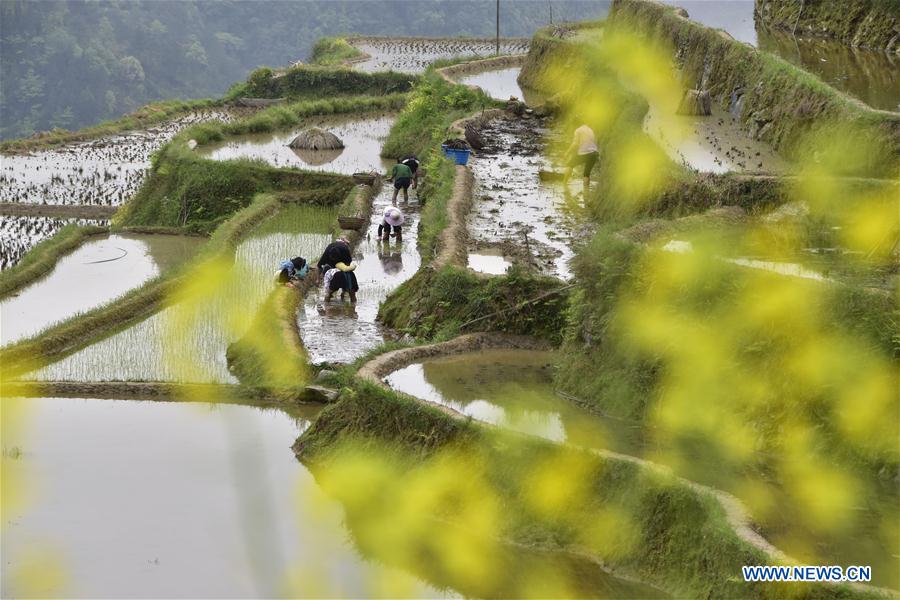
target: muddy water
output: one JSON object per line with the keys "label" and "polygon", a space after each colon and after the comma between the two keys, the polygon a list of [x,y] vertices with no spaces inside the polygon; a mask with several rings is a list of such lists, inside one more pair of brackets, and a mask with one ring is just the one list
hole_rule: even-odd
{"label": "muddy water", "polygon": [[788,33],[760,29],[759,33],[759,47],[763,50],[776,54],[788,61],[816,75],[828,84],[853,96],[875,108],[900,112],[900,57],[883,52],[851,48],[833,40],[815,38],[793,37]]}
{"label": "muddy water", "polygon": [[210,110],[190,114],[145,130],[129,132],[87,142],[73,143],[57,149],[43,150],[23,155],[3,155],[0,170],[0,201],[59,204],[119,205],[129,198],[139,187],[150,164],[150,155],[180,131],[193,124],[213,120],[229,120],[232,114],[224,110]]}
{"label": "muddy water", "polygon": [[462,355],[443,357],[411,365],[390,374],[385,380],[393,389],[433,402],[445,405],[479,420],[559,442],[565,442],[593,448],[610,448],[635,454],[641,454],[645,441],[637,428],[623,425],[622,421],[607,419],[589,413],[555,395],[552,385],[553,354],[549,352],[510,350],[488,350]]}
{"label": "muddy water", "polygon": [[[390,183],[385,183],[379,195],[374,199],[372,216],[366,235],[355,250],[354,259],[358,265],[356,273],[360,288],[356,305],[341,301],[337,295],[326,302],[321,288],[310,290],[298,315],[298,323],[302,339],[313,363],[348,363],[383,342],[387,333],[376,321],[379,304],[397,287],[416,273],[421,261],[417,248],[419,206],[416,191],[410,190],[408,203],[403,203],[401,193],[397,201],[405,216],[402,239],[385,242],[376,239],[378,224],[382,221],[383,209],[390,205],[393,188]],[[392,115],[364,115],[360,116],[312,118],[295,130],[272,135],[239,137],[217,146],[208,146],[202,150],[212,159],[226,159],[241,156],[260,158],[280,167],[291,166],[345,173],[375,170],[385,174],[396,161],[385,161],[379,155],[383,143],[396,117]],[[311,126],[324,127],[338,135],[346,146],[343,151],[318,155],[314,161],[307,155],[286,146],[301,130]],[[324,242],[307,256],[315,263],[325,246]]]}
{"label": "muddy water", "polygon": [[76,314],[97,307],[190,259],[205,239],[197,237],[158,235],[119,234],[90,239],[70,254],[63,257],[44,278],[19,291],[16,295],[0,301],[0,344],[4,345],[35,334],[53,323],[62,321]]}
{"label": "muddy water", "polygon": [[662,147],[673,161],[700,172],[723,173],[727,172],[762,173],[781,173],[788,170],[788,165],[769,144],[751,138],[743,130],[739,121],[713,103],[712,115],[704,117],[684,116],[666,114],[660,106],[651,104],[643,125],[644,131]]}
{"label": "muddy water", "polygon": [[336,294],[327,302],[321,289],[311,290],[307,295],[303,308],[298,315],[298,323],[304,344],[313,363],[349,363],[385,341],[391,335],[376,321],[379,305],[392,291],[415,274],[422,262],[417,246],[417,238],[420,207],[416,192],[410,188],[409,202],[404,203],[400,192],[397,203],[405,218],[401,240],[380,241],[377,237],[377,226],[382,222],[384,209],[391,204],[393,186],[387,181],[373,202],[373,211],[366,235],[355,248],[354,259],[358,266],[355,272],[360,286],[356,305],[341,301]]}
{"label": "muddy water", "polygon": [[486,93],[493,98],[503,100],[513,97],[520,99],[524,99],[525,95],[517,82],[517,77],[522,68],[518,67],[489,71],[466,76],[458,79],[458,83],[478,86]]}
{"label": "muddy water", "polygon": [[750,0],[730,0],[726,2],[714,2],[699,0],[663,0],[668,4],[680,6],[687,10],[691,19],[707,26],[725,30],[736,39],[777,55],[816,75],[830,85],[852,95],[875,108],[900,111],[900,76],[898,72],[897,59],[884,52],[858,49],[825,39],[793,36],[786,32],[766,30],[761,24],[758,28],[754,20],[754,2]]}
{"label": "muddy water", "polygon": [[[472,56],[489,57],[495,55],[495,45],[493,41],[485,40],[448,39],[444,40],[422,39],[363,39],[355,41],[351,40],[354,46],[369,55],[367,59],[353,64],[355,68],[369,72],[390,70],[413,73],[423,72],[430,64],[439,59],[447,59],[459,56]],[[522,54],[528,51],[528,40],[506,41],[500,43],[500,54]]]}
{"label": "muddy water", "polygon": [[[215,160],[225,160],[239,158],[261,159],[276,167],[290,167],[350,174],[354,172],[381,170],[383,162],[378,154],[396,116],[391,115],[366,115],[368,116],[312,117],[304,121],[303,126],[284,132],[235,136],[225,141],[200,147],[196,150],[202,155]],[[346,147],[341,150],[325,151],[296,150],[287,146],[299,133],[310,127],[317,127],[329,130],[340,138]]]}
{"label": "muddy water", "polygon": [[[390,577],[413,596],[439,597],[446,595],[407,574],[360,557],[347,538],[341,506],[320,492],[311,474],[295,459],[289,447],[318,411],[308,408],[292,418],[283,412],[231,405],[42,398],[38,399],[4,399],[4,408],[25,411],[23,428],[3,431],[4,468],[14,471],[29,500],[18,513],[3,513],[2,597],[230,597],[316,596],[325,591],[338,596],[363,597],[377,594],[376,584]],[[29,568],[42,570],[27,588],[17,574]]]}
{"label": "muddy water", "polygon": [[242,336],[274,284],[274,271],[281,260],[297,255],[316,258],[331,238],[325,233],[337,215],[333,209],[310,207],[291,207],[283,210],[256,230],[253,235],[238,246],[233,265],[223,264],[221,277],[215,277],[217,288],[193,304],[176,304],[121,332],[94,344],[35,373],[37,379],[72,381],[159,381],[235,383],[236,379],[228,372],[225,354],[228,345]]}
{"label": "muddy water", "polygon": [[[799,558],[830,564],[872,564],[876,585],[900,586],[895,559],[900,549],[900,532],[896,528],[896,514],[900,501],[896,488],[888,482],[868,482],[867,489],[856,498],[856,506],[846,508],[846,528],[830,534],[806,530],[796,516],[797,508],[771,479],[771,472],[739,472],[699,449],[656,430],[649,430],[634,422],[603,417],[580,408],[556,395],[552,388],[552,353],[532,351],[491,350],[433,359],[397,370],[384,379],[393,389],[447,406],[474,418],[509,429],[590,448],[604,449],[663,462],[692,480],[740,494],[748,479],[762,482],[783,506],[783,510],[765,520],[765,533],[771,541]],[[799,548],[796,540],[806,541]]]}
{"label": "muddy water", "polygon": [[567,205],[566,195],[561,184],[540,182],[538,171],[549,168],[542,155],[544,151],[544,136],[551,134],[542,121],[532,117],[523,119],[496,119],[482,129],[482,134],[488,146],[469,162],[475,176],[474,205],[468,219],[469,234],[472,241],[469,252],[480,253],[480,246],[502,244],[509,248],[509,254],[516,255],[541,272],[564,279],[572,275],[568,264],[573,254],[570,244],[573,225]]}
{"label": "muddy water", "polygon": [[72,223],[98,225],[108,225],[108,221],[102,220],[59,219],[49,217],[9,216],[3,215],[0,219],[0,270],[8,268],[18,263],[25,254],[41,241],[52,236],[66,225]]}
{"label": "muddy water", "polygon": [[467,264],[468,268],[478,272],[489,274],[500,275],[505,274],[511,263],[504,257],[501,249],[493,248],[482,248],[475,252],[469,252],[467,259]]}

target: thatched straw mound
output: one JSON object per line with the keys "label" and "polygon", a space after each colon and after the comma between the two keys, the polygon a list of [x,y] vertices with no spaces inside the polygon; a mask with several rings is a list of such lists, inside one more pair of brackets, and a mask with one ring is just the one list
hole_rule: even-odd
{"label": "thatched straw mound", "polygon": [[334,134],[328,131],[317,128],[310,128],[302,132],[293,139],[289,144],[290,148],[308,150],[337,150],[345,148],[343,142]]}

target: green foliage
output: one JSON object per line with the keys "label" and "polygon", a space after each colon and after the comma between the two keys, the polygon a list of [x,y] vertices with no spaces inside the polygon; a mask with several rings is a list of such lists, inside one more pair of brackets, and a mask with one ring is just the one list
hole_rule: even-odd
{"label": "green foliage", "polygon": [[322,203],[333,203],[341,200],[352,185],[350,178],[338,175],[274,168],[262,162],[246,160],[220,161],[201,159],[187,153],[170,152],[157,165],[142,187],[117,216],[117,222],[123,225],[154,225],[187,227],[190,231],[211,232],[226,218],[247,205],[256,194],[267,191],[290,190],[319,190],[317,194],[310,196],[307,200]]}
{"label": "green foliage", "polygon": [[359,113],[379,111],[398,111],[406,105],[406,94],[389,94],[382,96],[357,96],[307,100],[273,106],[255,113],[250,117],[226,123],[215,121],[195,125],[182,132],[171,142],[175,144],[192,139],[196,140],[200,145],[224,139],[228,136],[250,133],[264,133],[289,128],[300,124],[305,117],[316,115]]}
{"label": "green foliage", "polygon": [[536,276],[522,269],[512,268],[507,275],[485,278],[467,269],[447,266],[439,271],[422,270],[398,288],[382,305],[378,317],[390,326],[407,332],[419,338],[444,340],[457,334],[475,331],[497,331],[535,336],[559,343],[563,329],[566,294],[561,283],[556,279]]}
{"label": "green foliage", "polygon": [[322,37],[313,46],[311,57],[311,61],[316,64],[326,66],[338,65],[347,60],[363,56],[363,53],[355,47],[349,44],[344,38],[334,37]]}
{"label": "green foliage", "polygon": [[434,257],[437,247],[437,242],[448,221],[447,204],[453,193],[455,176],[455,165],[452,160],[444,158],[442,154],[433,151],[424,166],[427,170],[428,175],[422,182],[419,195],[428,199],[421,212],[418,243],[423,262],[428,262]]}
{"label": "green foliage", "polygon": [[382,149],[382,156],[396,158],[411,152],[427,162],[433,153],[439,152],[440,144],[445,139],[449,126],[456,120],[469,114],[478,109],[495,106],[495,102],[479,90],[473,90],[465,86],[451,84],[432,71],[428,71],[414,87],[407,106],[401,114],[391,131]]}
{"label": "green foliage", "polygon": [[244,86],[233,88],[229,94],[229,99],[241,96],[261,98],[330,98],[336,96],[371,95],[377,96],[408,92],[416,76],[391,71],[385,72],[368,73],[345,67],[330,67],[315,65],[300,65],[278,74],[268,67],[262,67],[252,72]]}

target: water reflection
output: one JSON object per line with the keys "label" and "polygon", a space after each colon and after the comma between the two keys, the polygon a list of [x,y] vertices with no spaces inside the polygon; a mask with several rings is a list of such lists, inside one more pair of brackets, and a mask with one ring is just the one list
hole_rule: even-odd
{"label": "water reflection", "polygon": [[[299,127],[274,133],[250,134],[230,137],[225,141],[198,147],[197,152],[201,155],[214,160],[226,160],[240,158],[260,159],[276,167],[290,167],[350,174],[357,172],[382,171],[383,164],[379,153],[395,119],[394,115],[351,115],[347,116],[326,116],[310,117]],[[316,127],[330,131],[343,141],[345,148],[336,150],[307,150],[290,148],[288,144],[302,131],[311,127]]]}
{"label": "water reflection", "polygon": [[[372,596],[381,581],[398,582],[413,597],[444,597],[442,593],[409,575],[362,558],[347,538],[342,507],[319,490],[311,474],[295,459],[289,448],[319,409],[299,409],[294,418],[282,412],[242,406],[79,399],[3,399],[5,410],[27,410],[27,427],[3,431],[4,465],[27,483],[30,503],[16,514],[4,513],[2,597],[232,597],[316,596],[316,589],[349,597]],[[31,567],[43,576],[25,581],[19,574]],[[58,570],[41,560],[49,554],[57,558]],[[17,449],[16,460],[8,460],[12,448]]]}
{"label": "water reflection", "polygon": [[55,322],[62,321],[80,312],[85,312],[139,286],[148,280],[190,259],[204,238],[183,236],[122,234],[89,240],[73,252],[59,260],[44,278],[0,302],[0,341],[3,345],[34,334]]}
{"label": "water reflection", "polygon": [[[798,558],[808,560],[833,560],[838,564],[876,564],[878,585],[898,586],[897,575],[890,557],[900,546],[900,530],[884,524],[896,516],[898,500],[896,487],[885,481],[872,481],[854,509],[854,521],[843,523],[841,531],[824,532],[807,530],[797,514],[798,506],[773,477],[765,455],[758,455],[756,464],[739,466],[725,462],[700,439],[645,427],[639,422],[609,418],[583,409],[555,394],[552,384],[552,363],[558,358],[547,352],[512,350],[484,350],[460,355],[440,357],[407,366],[388,375],[385,380],[392,388],[416,397],[447,406],[474,418],[508,429],[589,448],[610,450],[667,464],[683,477],[741,495],[749,480],[764,487],[781,506],[777,514],[766,514],[763,531],[776,546],[783,546]],[[808,546],[796,548],[796,540],[803,540]]]}
{"label": "water reflection", "polygon": [[792,36],[788,33],[760,28],[759,33],[759,49],[771,52],[800,67],[815,74],[828,84],[850,94],[875,108],[896,111],[900,111],[900,65],[897,57],[884,52],[849,47],[833,40],[818,38],[801,38]]}
{"label": "water reflection", "polygon": [[303,206],[286,208],[261,226],[237,247],[233,264],[223,266],[221,285],[203,306],[184,307],[176,304],[119,333],[91,345],[39,371],[35,377],[46,380],[82,381],[163,381],[237,383],[226,364],[226,348],[244,334],[256,312],[273,287],[273,269],[280,261],[292,256],[317,257],[331,238],[325,233],[309,233],[309,231],[327,231],[336,217],[334,209]]}

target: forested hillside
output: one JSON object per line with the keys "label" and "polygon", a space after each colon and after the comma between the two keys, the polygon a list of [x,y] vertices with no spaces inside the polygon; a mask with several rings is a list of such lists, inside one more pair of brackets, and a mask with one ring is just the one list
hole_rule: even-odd
{"label": "forested hillside", "polygon": [[[331,2],[327,1],[156,0],[60,1],[1,0],[0,5],[0,139],[19,137],[56,127],[75,129],[126,113],[151,100],[215,96],[259,65],[281,65],[306,58],[317,37],[342,33],[431,36],[494,35],[494,0],[416,2],[394,1]],[[501,1],[501,35],[526,37],[549,21],[551,5],[555,20],[593,18],[606,11],[608,3],[592,1]]]}

